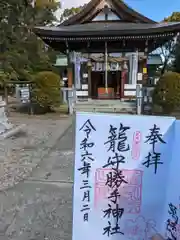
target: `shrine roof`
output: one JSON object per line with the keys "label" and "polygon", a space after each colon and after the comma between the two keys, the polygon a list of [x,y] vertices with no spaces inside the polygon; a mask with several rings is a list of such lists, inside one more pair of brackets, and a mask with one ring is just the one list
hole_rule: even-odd
{"label": "shrine roof", "polygon": [[49,27],[37,27],[33,30],[39,37],[44,38],[55,39],[57,38],[66,40],[68,38],[76,38],[80,37],[85,38],[97,37],[120,36],[131,37],[151,35],[160,34],[165,36],[170,34],[175,33],[180,31],[180,22],[169,23],[165,22],[161,23],[134,23],[114,22],[92,22],[94,23],[80,24],[67,26]]}
{"label": "shrine roof", "polygon": [[109,3],[111,9],[123,20],[131,22],[138,22],[136,21],[143,23],[154,23],[156,22],[139,13],[130,7],[121,0],[91,0],[88,4],[83,7],[81,11],[63,22],[61,25],[67,26],[76,24],[80,24],[90,22],[94,16],[96,16],[98,13],[106,3]]}

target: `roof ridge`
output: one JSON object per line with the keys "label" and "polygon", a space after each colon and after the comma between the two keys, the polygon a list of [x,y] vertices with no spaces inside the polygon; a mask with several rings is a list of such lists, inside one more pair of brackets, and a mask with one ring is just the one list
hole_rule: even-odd
{"label": "roof ridge", "polygon": [[[76,14],[72,16],[68,19],[61,23],[59,26],[64,26],[73,25],[78,23],[82,23],[83,19],[83,18],[87,17],[87,15],[91,13],[97,5],[101,3],[101,1],[105,1],[103,0],[92,0],[86,4],[79,13]],[[133,15],[131,16],[140,20],[145,23],[156,23],[156,22],[143,15],[137,11],[135,10],[130,6],[123,1],[121,0],[110,0],[118,7],[116,8],[123,9],[126,14]]]}

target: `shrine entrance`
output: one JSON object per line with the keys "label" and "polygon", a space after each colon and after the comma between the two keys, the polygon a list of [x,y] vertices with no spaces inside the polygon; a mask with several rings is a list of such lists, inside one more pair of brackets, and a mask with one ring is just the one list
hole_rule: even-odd
{"label": "shrine entrance", "polygon": [[[75,94],[69,94],[69,101],[71,105],[73,95],[73,105],[81,101],[87,101],[92,105],[91,98],[110,99],[118,99],[118,101],[110,101],[115,102],[114,107],[108,105],[107,108],[112,110],[113,108],[117,110],[117,105],[123,105],[132,102],[140,108],[140,101],[138,101],[142,88],[148,86],[148,77],[147,64],[148,54],[150,54],[156,49],[163,46],[164,44],[178,35],[180,31],[180,23],[158,23],[144,16],[126,5],[124,1],[114,0],[91,0],[82,10],[82,11],[66,20],[58,26],[54,27],[44,26],[46,27],[36,27],[34,30],[35,34],[43,40],[47,44],[56,50],[67,55],[68,60],[67,79],[68,91]],[[80,75],[80,68],[82,63],[78,58],[70,57],[75,53],[86,54],[86,63],[84,68],[84,72]],[[98,66],[98,70],[93,70],[95,62]],[[112,55],[112,53],[120,53],[120,55]],[[94,105],[96,106],[98,101],[96,99]],[[128,109],[128,107],[123,106],[122,109]],[[100,100],[100,102],[108,102],[105,100]],[[115,71],[113,67],[117,67]],[[84,108],[87,110],[87,106]]]}
{"label": "shrine entrance", "polygon": [[91,91],[91,95],[92,99],[120,99],[121,97],[121,71],[109,71],[107,75],[107,85],[108,85],[107,89],[103,86],[105,86],[105,72],[101,71],[102,72],[92,72],[91,75],[91,86],[92,84]]}

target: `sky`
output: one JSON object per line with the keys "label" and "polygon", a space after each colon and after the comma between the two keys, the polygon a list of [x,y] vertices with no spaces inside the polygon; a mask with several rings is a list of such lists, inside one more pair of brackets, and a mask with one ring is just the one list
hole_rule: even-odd
{"label": "sky", "polygon": [[[156,21],[160,21],[169,16],[175,11],[180,11],[180,0],[125,0],[126,5],[127,4],[137,11],[150,18]],[[67,8],[76,7],[84,4],[85,3],[89,2],[89,0],[62,0],[62,6],[63,8]]]}

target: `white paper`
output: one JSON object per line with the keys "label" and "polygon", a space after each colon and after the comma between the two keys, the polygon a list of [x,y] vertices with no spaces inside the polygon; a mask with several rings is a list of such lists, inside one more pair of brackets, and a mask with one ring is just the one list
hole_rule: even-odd
{"label": "white paper", "polygon": [[[126,239],[141,240],[149,239],[157,232],[165,235],[165,226],[167,206],[167,187],[170,176],[170,169],[172,161],[172,156],[174,132],[175,118],[169,117],[119,115],[87,113],[76,113],[76,134],[74,184],[73,213],[73,240],[86,239],[86,240],[95,239],[115,239],[122,240]],[[110,177],[110,172],[114,174],[111,166],[104,168],[103,167],[108,161],[109,157],[113,158],[116,153],[124,157],[124,163],[120,163],[118,169],[124,177],[124,180],[128,183],[122,183],[118,189],[119,195],[118,200],[115,205],[108,198],[112,192],[113,188],[106,186],[107,180],[107,173]],[[120,140],[116,140],[116,147],[115,152],[108,151],[109,144],[103,144],[108,141],[110,125],[117,128],[116,133],[118,133],[120,126],[130,128],[125,132],[125,136],[120,136],[128,139],[123,144],[120,144],[122,150],[129,147],[129,151],[117,151],[117,145]],[[115,217],[106,218],[104,211],[108,209],[108,203],[114,209],[117,203],[124,211],[121,217],[116,221]],[[153,151],[153,146],[147,142],[149,134],[151,133],[150,129],[159,129],[158,135],[162,141],[161,143],[158,138]],[[88,179],[82,171],[84,159],[92,167]],[[157,164],[157,171],[155,175],[155,165],[152,158],[154,156],[153,152],[160,153],[159,161],[162,164]],[[93,146],[85,148],[90,154],[90,158],[83,159],[82,155],[86,152],[82,148],[85,142]],[[111,234],[117,222],[120,229],[118,234]],[[108,221],[110,222],[111,230],[108,236],[104,228],[108,226]],[[150,164],[142,164],[146,162],[149,152],[151,155]],[[82,211],[84,204],[88,210]],[[87,139],[87,131],[89,128],[89,134]],[[86,122],[86,127],[82,128]],[[89,192],[89,200],[88,197],[88,190]],[[92,124],[93,128],[89,125]]]}
{"label": "white paper", "polygon": [[[180,139],[179,141],[180,135],[180,121],[176,119],[176,123],[174,125],[174,137],[172,138],[173,144],[172,157],[172,161],[170,169],[170,173],[168,178],[167,191],[166,201],[164,215],[164,221],[163,223],[164,227],[163,236],[167,239],[174,239],[179,240],[180,238],[180,198],[179,179],[180,181],[179,175],[180,163],[179,159]],[[172,237],[173,234],[175,238]]]}
{"label": "white paper", "polygon": [[143,76],[142,73],[138,73],[137,75],[137,79],[138,81],[142,81],[143,80]]}

